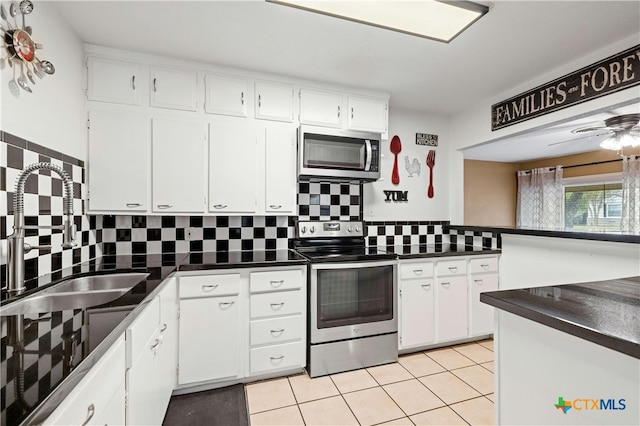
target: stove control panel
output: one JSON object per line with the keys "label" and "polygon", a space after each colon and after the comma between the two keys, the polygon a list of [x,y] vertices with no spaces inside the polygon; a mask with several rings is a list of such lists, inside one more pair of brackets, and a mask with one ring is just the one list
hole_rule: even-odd
{"label": "stove control panel", "polygon": [[364,234],[364,229],[363,222],[359,221],[303,221],[297,223],[297,233],[299,238],[303,238],[307,237],[311,238],[326,237],[362,237]]}

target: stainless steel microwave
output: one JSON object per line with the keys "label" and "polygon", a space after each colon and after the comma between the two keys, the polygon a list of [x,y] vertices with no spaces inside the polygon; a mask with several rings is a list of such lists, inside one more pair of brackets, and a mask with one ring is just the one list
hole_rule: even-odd
{"label": "stainless steel microwave", "polygon": [[380,134],[350,131],[308,126],[300,126],[298,138],[298,179],[329,180],[335,179],[346,180],[376,181],[380,176]]}

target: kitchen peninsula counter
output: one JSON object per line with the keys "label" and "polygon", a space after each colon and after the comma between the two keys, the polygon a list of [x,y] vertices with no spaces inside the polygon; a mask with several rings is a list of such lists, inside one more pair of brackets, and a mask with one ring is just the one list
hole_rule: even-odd
{"label": "kitchen peninsula counter", "polygon": [[495,367],[495,390],[496,424],[574,425],[579,424],[638,424],[640,415],[640,276],[628,278],[528,288],[482,293],[479,300],[496,308],[494,337]]}

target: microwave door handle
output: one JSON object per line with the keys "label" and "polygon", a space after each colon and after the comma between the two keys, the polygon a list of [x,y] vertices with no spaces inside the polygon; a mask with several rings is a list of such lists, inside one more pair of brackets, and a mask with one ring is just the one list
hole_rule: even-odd
{"label": "microwave door handle", "polygon": [[365,139],[366,153],[366,160],[364,170],[369,172],[370,168],[372,159],[372,148],[371,141],[367,139],[366,141]]}

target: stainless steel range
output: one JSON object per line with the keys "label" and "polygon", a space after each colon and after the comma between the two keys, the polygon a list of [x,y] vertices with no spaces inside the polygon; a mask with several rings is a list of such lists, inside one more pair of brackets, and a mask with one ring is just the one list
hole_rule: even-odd
{"label": "stainless steel range", "polygon": [[309,276],[309,327],[308,374],[314,377],[397,361],[398,353],[397,324],[397,307],[396,256],[377,249],[365,247],[363,222],[322,221],[318,222],[298,222],[297,227],[297,237],[294,241],[294,248],[310,261]]}

